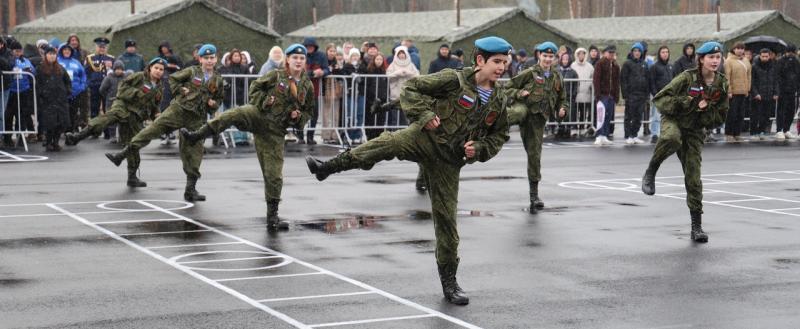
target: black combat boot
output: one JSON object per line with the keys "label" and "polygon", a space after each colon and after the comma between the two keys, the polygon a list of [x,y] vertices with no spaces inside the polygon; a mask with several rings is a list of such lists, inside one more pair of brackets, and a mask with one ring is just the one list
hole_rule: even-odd
{"label": "black combat boot", "polygon": [[651,161],[646,170],[642,179],[642,184],[641,188],[644,194],[649,195],[655,195],[655,178],[657,171],[660,165]]}
{"label": "black combat boot", "polygon": [[306,156],[306,162],[311,173],[314,174],[319,181],[323,181],[331,174],[355,168],[352,164],[353,162],[349,151],[340,154],[337,156],[327,161],[321,161],[310,156]]}
{"label": "black combat boot", "polygon": [[690,212],[691,220],[691,238],[694,242],[703,243],[708,243],[708,235],[703,231],[702,227],[701,212]]}
{"label": "black combat boot", "polygon": [[423,193],[427,190],[427,185],[425,180],[424,173],[423,169],[420,168],[418,175],[416,179],[415,187],[418,192]]}
{"label": "black combat boot", "polygon": [[280,230],[289,230],[289,223],[285,221],[280,217],[278,215],[278,211],[280,199],[267,199],[267,229],[271,231]]}
{"label": "black combat boot", "polygon": [[539,181],[529,181],[530,195],[530,213],[533,214],[537,213],[539,209],[544,208],[544,204],[542,200],[538,197],[538,187]]}
{"label": "black combat boot", "polygon": [[91,129],[84,129],[79,132],[75,133],[71,132],[67,132],[65,135],[65,145],[72,146],[76,145],[81,141],[91,135],[90,130]]}
{"label": "black combat boot", "polygon": [[315,145],[317,144],[314,138],[315,131],[313,130],[311,130],[307,132],[307,136],[306,141],[307,145]]}
{"label": "black combat boot", "polygon": [[128,175],[127,186],[135,188],[138,187],[146,187],[147,183],[146,182],[139,179],[136,174],[136,170],[134,169],[129,169],[128,171]]}
{"label": "black combat boot", "polygon": [[199,193],[196,189],[196,183],[198,179],[197,177],[188,177],[187,175],[187,180],[184,195],[184,199],[189,202],[200,201],[206,201],[206,196]]}
{"label": "black combat boot", "polygon": [[114,153],[107,153],[105,154],[108,159],[117,166],[119,166],[124,159],[130,154],[134,152],[138,152],[138,148],[134,147],[130,145],[126,145],[120,152]]}
{"label": "black combat boot", "polygon": [[456,275],[458,264],[457,261],[455,264],[441,265],[442,264],[437,265],[445,299],[450,303],[457,305],[466,305],[469,303],[469,299],[456,281]]}
{"label": "black combat boot", "polygon": [[207,124],[205,124],[195,131],[190,131],[186,128],[181,128],[179,131],[182,136],[189,146],[194,145],[198,142],[205,140],[208,137],[213,135],[214,133],[210,126]]}

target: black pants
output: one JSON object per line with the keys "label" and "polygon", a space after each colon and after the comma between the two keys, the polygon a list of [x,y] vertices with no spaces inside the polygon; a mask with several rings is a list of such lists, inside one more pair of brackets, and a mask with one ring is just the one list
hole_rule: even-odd
{"label": "black pants", "polygon": [[770,118],[775,110],[775,101],[770,97],[763,97],[761,101],[755,100],[754,102],[754,106],[751,111],[751,135],[763,133],[769,133],[771,129],[771,123]]}
{"label": "black pants", "polygon": [[776,124],[778,132],[789,132],[791,127],[792,122],[797,108],[797,97],[793,94],[780,94],[778,102],[778,108],[776,118]]}
{"label": "black pants", "polygon": [[[10,131],[23,130],[34,131],[33,116],[33,93],[31,89],[20,93],[10,93],[9,101],[4,114],[4,118],[5,130]],[[17,122],[13,122],[15,118]]]}
{"label": "black pants", "polygon": [[632,96],[625,100],[625,113],[624,120],[625,138],[633,138],[637,137],[642,124],[642,118],[647,99],[643,96]]}
{"label": "black pants", "polygon": [[731,136],[738,136],[741,134],[744,123],[745,113],[747,102],[747,95],[733,95],[730,101],[730,108],[726,118],[725,129],[725,134]]}
{"label": "black pants", "polygon": [[59,145],[59,141],[60,137],[63,132],[63,128],[59,125],[58,127],[46,130],[46,144],[55,146]]}

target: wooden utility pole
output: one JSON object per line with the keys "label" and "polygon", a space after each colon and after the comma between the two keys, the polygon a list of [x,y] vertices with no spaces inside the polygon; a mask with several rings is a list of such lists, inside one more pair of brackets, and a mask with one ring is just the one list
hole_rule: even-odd
{"label": "wooden utility pole", "polygon": [[316,28],[317,26],[317,13],[316,2],[314,1],[312,1],[312,17],[313,27]]}
{"label": "wooden utility pole", "polygon": [[136,13],[135,8],[135,0],[130,0],[130,14],[133,15]]}
{"label": "wooden utility pole", "polygon": [[43,0],[41,6],[42,16],[45,21],[47,18],[47,0]]}
{"label": "wooden utility pole", "polygon": [[17,24],[17,15],[16,4],[16,0],[8,0],[8,10],[9,14],[8,29],[9,33]]}
{"label": "wooden utility pole", "polygon": [[617,0],[612,0],[612,10],[611,17],[616,17],[617,5]]}
{"label": "wooden utility pole", "polygon": [[456,15],[456,27],[457,27],[461,26],[460,21],[460,0],[454,0]]}
{"label": "wooden utility pole", "polygon": [[32,21],[36,19],[36,7],[35,0],[26,0],[27,17],[28,21]]}
{"label": "wooden utility pole", "polygon": [[720,0],[715,0],[714,3],[716,11],[716,17],[717,21],[716,28],[717,30],[715,31],[720,32],[721,30],[721,15],[720,4]]}
{"label": "wooden utility pole", "polygon": [[267,25],[269,29],[274,29],[274,10],[273,6],[274,4],[274,0],[266,0],[267,12]]}

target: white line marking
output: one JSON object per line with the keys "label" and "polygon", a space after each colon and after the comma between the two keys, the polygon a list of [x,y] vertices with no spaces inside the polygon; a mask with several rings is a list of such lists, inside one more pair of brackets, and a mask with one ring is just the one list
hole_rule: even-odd
{"label": "white line marking", "polygon": [[751,198],[749,199],[727,200],[715,201],[712,202],[721,203],[729,203],[744,202],[761,201],[768,200],[772,200],[768,198]]}
{"label": "white line marking", "polygon": [[396,317],[392,317],[371,319],[364,320],[350,321],[330,323],[316,324],[308,326],[314,328],[339,326],[357,324],[372,323],[379,322],[394,321],[412,319],[426,318],[436,316],[429,314],[424,314],[422,315],[417,315]]}
{"label": "white line marking", "polygon": [[5,156],[17,161],[27,161],[21,157],[14,155],[10,153],[4,151],[0,151],[0,154],[5,155]]}
{"label": "white line marking", "polygon": [[54,213],[43,213],[39,214],[29,214],[9,215],[0,215],[0,218],[7,218],[26,217],[33,217],[54,216],[64,216],[64,214]]}
{"label": "white line marking", "polygon": [[53,204],[46,205],[69,216],[74,219],[103,233],[131,247],[179,270],[195,278],[221,290],[233,296],[286,322],[299,328],[310,328],[310,327],[288,316],[252,299],[237,291],[200,274],[181,266],[170,260],[150,250],[120,236],[111,231],[93,223],[79,216],[73,214]]}
{"label": "white line marking", "polygon": [[102,225],[119,224],[140,223],[156,222],[175,221],[181,221],[183,220],[179,218],[175,218],[173,219],[161,219],[139,220],[131,220],[113,221],[93,222],[93,224]]}
{"label": "white line marking", "polygon": [[277,298],[258,300],[258,302],[264,303],[284,301],[294,300],[311,299],[322,298],[339,297],[359,295],[374,294],[376,292],[368,291],[360,291],[362,292],[343,293],[333,294],[317,295],[303,296],[293,297]]}
{"label": "white line marking", "polygon": [[737,176],[754,178],[761,179],[769,181],[773,181],[780,180],[780,179],[768,177],[759,176],[755,175],[745,174],[736,174]]}
{"label": "white line marking", "polygon": [[416,303],[410,301],[374,287],[367,284],[303,261],[260,245],[223,231],[218,230],[202,223],[176,213],[159,207],[144,201],[137,201],[142,204],[161,211],[175,217],[181,218],[191,223],[214,231],[229,238],[239,241],[252,247],[266,251],[281,256],[298,264],[303,265],[316,271],[321,272],[334,277],[338,279],[360,287],[366,290],[372,291],[394,301],[432,315],[461,326],[472,329],[480,329],[480,327]]}
{"label": "white line marking", "polygon": [[215,280],[218,282],[236,281],[245,280],[270,279],[274,278],[295,277],[302,276],[317,275],[321,275],[325,273],[319,272],[309,272],[307,273],[288,274],[278,275],[260,276],[232,278]]}
{"label": "white line marking", "polygon": [[205,260],[197,261],[193,261],[179,262],[177,263],[183,265],[186,264],[195,264],[204,263],[225,262],[229,262],[247,260],[266,259],[279,258],[283,258],[280,256],[265,256],[261,257],[253,257],[239,258],[221,259]]}
{"label": "white line marking", "polygon": [[778,211],[776,212],[785,211],[796,210],[800,209],[800,207],[796,207],[792,208],[786,208],[770,209],[773,211]]}
{"label": "white line marking", "polygon": [[133,236],[138,236],[159,235],[174,234],[189,233],[204,232],[208,232],[209,230],[204,229],[202,230],[193,230],[177,231],[155,232],[139,233],[135,233],[120,234],[118,235],[126,237]]}
{"label": "white line marking", "polygon": [[147,249],[152,249],[150,250],[157,249],[180,248],[187,247],[210,246],[220,245],[224,245],[243,244],[243,242],[237,241],[233,242],[211,243],[196,244],[174,245],[159,246],[151,247],[147,247]]}

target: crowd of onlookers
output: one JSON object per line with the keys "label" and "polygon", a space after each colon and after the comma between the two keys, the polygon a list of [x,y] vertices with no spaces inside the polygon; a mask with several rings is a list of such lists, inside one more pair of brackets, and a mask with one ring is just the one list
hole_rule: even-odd
{"label": "crowd of onlookers", "polygon": [[[115,57],[107,53],[109,40],[101,37],[94,40],[93,52],[86,51],[77,35],[71,35],[63,44],[59,39],[40,40],[34,45],[23,46],[11,37],[0,39],[0,70],[30,73],[3,75],[0,123],[6,131],[33,130],[36,123],[40,131],[56,129],[59,133],[74,131],[85,127],[89,119],[103,113],[113,103],[118,83],[130,73],[144,70],[146,62],[139,53],[135,40],[125,40],[125,52]],[[649,136],[651,143],[658,139],[660,116],[650,99],[679,73],[696,66],[693,43],[686,44],[678,58],[673,60],[668,47],[662,45],[651,55],[646,41],[631,44],[624,58],[618,56],[616,46],[576,48],[561,46],[556,56],[556,68],[565,80],[564,87],[569,102],[568,117],[551,125],[547,132],[558,138],[594,137],[596,145],[613,144],[615,107],[624,100],[624,136],[626,144],[640,144],[646,142],[639,137]],[[383,52],[374,42],[318,45],[314,38],[306,38],[302,43],[308,49],[307,73],[314,86],[314,92],[320,101],[305,131],[291,132],[289,138],[301,143],[315,144],[317,135],[326,143],[352,142],[356,144],[375,137],[385,130],[400,128],[408,122],[396,104],[403,84],[423,71],[419,51],[411,39],[404,39]],[[726,124],[718,129],[729,143],[744,141],[743,132],[748,132],[751,139],[763,140],[771,132],[772,120],[776,120],[775,140],[797,138],[789,129],[796,113],[800,73],[796,47],[789,45],[780,54],[768,48],[752,51],[739,42],[729,52],[722,69],[729,81],[731,107]],[[253,78],[284,66],[284,52],[278,45],[271,49],[265,62],[259,66],[248,51],[234,48],[221,53],[219,72],[227,77],[222,111],[247,103],[248,84]],[[451,50],[449,44],[442,44],[425,72],[429,74],[448,68],[459,69],[465,65],[465,52],[461,49]],[[165,83],[171,73],[198,64],[197,51],[201,45],[195,45],[192,59],[185,63],[165,40],[158,46],[158,56],[166,60]],[[538,63],[538,54],[521,48],[511,52],[504,78],[509,78]],[[3,134],[3,147],[21,143],[22,136],[14,142],[11,134]],[[25,136],[28,142],[42,141],[47,146],[48,140],[41,134]],[[165,109],[171,99],[167,82],[160,109]],[[232,142],[247,143],[247,134],[234,134]],[[105,131],[104,138],[113,140],[115,131],[113,126]],[[37,98],[38,116],[33,118],[33,97]],[[171,143],[175,135],[169,134],[162,137],[164,144]],[[34,96],[31,75],[36,79],[36,92]],[[48,150],[58,150],[58,144],[49,146]]]}

